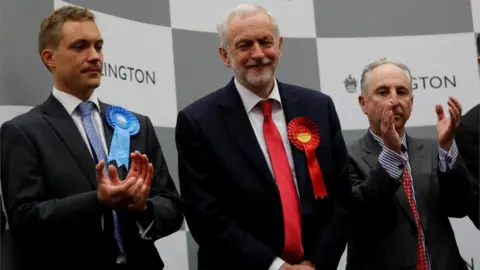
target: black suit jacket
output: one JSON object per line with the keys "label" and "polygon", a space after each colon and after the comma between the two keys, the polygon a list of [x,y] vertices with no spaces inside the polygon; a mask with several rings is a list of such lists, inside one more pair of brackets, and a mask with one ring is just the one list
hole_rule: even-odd
{"label": "black suit jacket", "polygon": [[[467,167],[469,170],[478,189],[480,176],[480,161],[479,157],[480,153],[480,103],[463,115],[456,135],[456,139],[460,153],[464,159]],[[480,204],[478,196],[472,212],[469,217],[480,230],[479,208]]]}
{"label": "black suit jacket", "polygon": [[[358,203],[357,213],[352,222],[352,235],[348,245],[347,270],[416,269],[416,253],[417,233],[414,219],[404,190],[401,184],[390,177],[377,160],[382,148],[368,131],[364,137],[349,146],[349,153],[351,164],[350,169],[353,191]],[[449,217],[465,217],[469,211],[475,195],[475,190],[470,180],[462,158],[458,156],[455,168],[447,173],[440,172],[438,168],[438,143],[433,140],[416,139],[407,136],[407,142],[409,161],[411,167],[417,205],[432,265],[434,270],[454,270],[467,269],[465,264],[460,255],[449,219]]]}
{"label": "black suit jacket", "polygon": [[[111,267],[115,262],[116,252],[112,245],[111,209],[98,204],[96,189],[95,163],[75,124],[62,105],[54,96],[50,96],[45,102],[26,113],[4,123],[1,128],[1,175],[3,192],[11,233],[17,247],[22,251],[26,270],[47,267],[51,269],[69,269],[76,267],[100,268],[100,266]],[[177,231],[183,222],[183,215],[181,209],[181,201],[171,178],[153,127],[148,117],[135,114],[140,124],[140,132],[131,138],[130,148],[146,154],[154,168],[154,173],[149,201],[154,213],[155,223],[153,230],[153,240],[144,240],[140,238],[136,221],[138,217],[133,213],[119,211],[120,221],[125,250],[132,267],[149,266],[144,269],[163,269],[163,263],[154,245],[155,240]],[[104,120],[104,130],[108,148],[112,139],[113,130]],[[102,119],[109,104],[100,103]],[[101,226],[101,215],[105,216],[105,232]]]}
{"label": "black suit jacket", "polygon": [[6,225],[6,217],[4,213],[3,200],[1,196],[0,197],[0,212],[1,217],[0,222],[0,235],[3,235]]}
{"label": "black suit jacket", "polygon": [[[233,270],[239,269],[266,270],[277,256],[281,258],[284,239],[283,225],[284,219],[278,190],[256,138],[239,95],[232,79],[228,85],[201,99],[187,107],[178,114],[176,130],[176,139],[178,151],[180,185],[185,204],[185,216],[193,237],[199,245],[198,260],[198,270],[228,269]],[[347,220],[342,210],[351,190],[348,178],[348,167],[346,147],[342,136],[340,124],[331,98],[319,92],[279,82],[278,85],[287,123],[294,117],[308,117],[317,124],[322,141],[316,151],[316,155],[323,173],[329,197],[325,199],[314,200],[311,183],[304,153],[291,146],[301,198],[303,225],[303,242],[305,250],[305,259],[310,260],[323,270],[336,269],[346,243]]]}

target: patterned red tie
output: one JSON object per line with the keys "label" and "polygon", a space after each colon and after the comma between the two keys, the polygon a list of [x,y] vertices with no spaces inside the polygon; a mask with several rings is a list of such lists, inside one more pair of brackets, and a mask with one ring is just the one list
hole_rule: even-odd
{"label": "patterned red tie", "polygon": [[263,131],[273,169],[273,173],[279,190],[283,210],[284,222],[284,230],[285,238],[283,259],[290,263],[298,263],[303,257],[303,251],[301,231],[301,222],[300,203],[297,194],[292,173],[282,139],[278,130],[274,122],[271,114],[272,110],[272,104],[271,100],[267,100],[261,103],[262,112],[264,116]]}
{"label": "patterned red tie", "polygon": [[426,253],[423,238],[423,232],[420,221],[420,218],[415,204],[410,175],[406,167],[404,174],[403,186],[405,190],[409,203],[412,212],[414,217],[417,229],[417,263],[416,270],[428,270]]}

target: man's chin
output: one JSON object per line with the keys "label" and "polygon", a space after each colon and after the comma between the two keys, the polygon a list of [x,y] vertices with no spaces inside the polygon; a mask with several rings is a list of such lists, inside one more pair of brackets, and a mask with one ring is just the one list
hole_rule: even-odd
{"label": "man's chin", "polygon": [[270,72],[270,74],[253,75],[248,75],[246,76],[246,80],[249,84],[256,85],[263,85],[268,84],[272,81],[273,77],[273,76]]}
{"label": "man's chin", "polygon": [[88,81],[85,85],[86,87],[84,88],[91,89],[95,89],[99,87],[100,85],[100,80],[92,80]]}

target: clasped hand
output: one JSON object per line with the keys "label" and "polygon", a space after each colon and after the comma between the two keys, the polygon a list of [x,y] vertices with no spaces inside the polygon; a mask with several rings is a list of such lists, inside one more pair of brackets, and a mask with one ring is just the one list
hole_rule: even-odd
{"label": "clasped hand", "polygon": [[136,151],[130,154],[132,160],[130,169],[126,178],[122,181],[118,176],[116,167],[113,165],[108,165],[108,178],[105,172],[105,161],[101,161],[96,165],[97,193],[98,200],[102,203],[117,209],[126,209],[134,211],[141,212],[147,209],[147,203],[149,196],[153,172],[153,165],[149,161],[146,155]]}
{"label": "clasped hand", "polygon": [[308,261],[302,261],[301,263],[293,265],[286,263],[285,263],[281,266],[280,270],[316,270],[316,268],[314,264],[312,262]]}

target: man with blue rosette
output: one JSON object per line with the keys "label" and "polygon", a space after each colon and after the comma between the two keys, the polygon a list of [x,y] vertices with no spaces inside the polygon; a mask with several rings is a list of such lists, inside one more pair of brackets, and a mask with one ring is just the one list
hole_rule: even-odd
{"label": "man with blue rosette", "polygon": [[10,228],[15,247],[22,255],[22,264],[14,269],[155,269],[164,269],[164,264],[154,244],[157,239],[167,236],[179,230],[183,222],[182,203],[168,170],[167,165],[150,119],[146,116],[130,112],[124,108],[103,103],[97,98],[95,90],[100,84],[103,58],[102,49],[103,41],[93,14],[86,9],[69,6],[56,9],[42,21],[39,36],[39,53],[44,64],[53,75],[54,83],[53,93],[41,104],[24,114],[4,123],[1,128],[1,174],[3,195]]}

